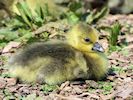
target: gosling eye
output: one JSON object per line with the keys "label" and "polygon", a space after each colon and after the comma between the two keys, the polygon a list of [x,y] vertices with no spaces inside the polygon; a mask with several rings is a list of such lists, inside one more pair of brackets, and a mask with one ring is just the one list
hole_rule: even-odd
{"label": "gosling eye", "polygon": [[86,42],[90,42],[90,39],[89,38],[85,38],[84,41]]}

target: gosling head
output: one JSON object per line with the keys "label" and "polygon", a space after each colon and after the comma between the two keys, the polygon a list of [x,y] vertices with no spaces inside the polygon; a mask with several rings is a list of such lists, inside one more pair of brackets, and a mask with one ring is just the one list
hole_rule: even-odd
{"label": "gosling head", "polygon": [[97,42],[99,37],[98,32],[97,30],[90,26],[84,23],[80,23],[78,24],[73,27],[72,28],[68,33],[67,36],[67,40],[70,45],[76,49],[82,52],[92,53],[95,52],[104,52],[104,50],[101,45]]}

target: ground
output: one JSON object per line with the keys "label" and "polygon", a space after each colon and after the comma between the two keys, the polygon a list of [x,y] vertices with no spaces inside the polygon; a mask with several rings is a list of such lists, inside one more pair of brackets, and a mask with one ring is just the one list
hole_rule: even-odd
{"label": "ground", "polygon": [[[4,65],[7,61],[7,56],[9,57],[11,52],[8,51],[14,46],[16,51],[19,44],[18,42],[11,42],[8,44],[2,49],[1,48],[0,67],[0,100],[2,99],[7,100],[11,99],[34,100],[34,99],[41,100],[89,100],[105,100],[109,99],[120,100],[132,100],[133,98],[133,46],[133,15],[109,15],[97,22],[97,28],[102,27],[110,26],[114,22],[117,20],[122,26],[121,32],[125,34],[120,35],[118,39],[119,45],[124,41],[125,42],[126,40],[126,45],[122,46],[123,47],[119,46],[115,47],[115,50],[112,49],[107,55],[108,60],[109,64],[108,66],[109,70],[107,77],[104,80],[100,81],[87,80],[80,82],[82,81],[78,81],[70,82],[68,81],[58,86],[54,86],[35,84],[25,84],[21,82],[17,82],[17,80],[8,76],[8,68],[4,67]],[[110,45],[107,38],[102,38],[101,37],[100,42],[107,51],[108,49],[109,44]],[[102,30],[101,32],[100,30],[100,34],[102,37],[106,37],[108,33]]]}

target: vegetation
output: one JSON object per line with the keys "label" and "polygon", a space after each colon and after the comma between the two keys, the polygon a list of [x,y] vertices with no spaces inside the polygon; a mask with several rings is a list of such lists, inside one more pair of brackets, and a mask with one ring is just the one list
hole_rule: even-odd
{"label": "vegetation", "polygon": [[[0,65],[0,99],[6,99],[4,100],[12,99],[29,100],[36,99],[34,100],[53,99],[82,99],[101,99],[105,100],[110,99],[132,99],[132,90],[133,60],[132,50],[133,48],[132,44],[133,42],[133,27],[132,16],[131,12],[133,11],[132,6],[132,0],[126,0],[126,3],[120,1],[110,0],[83,0],[85,1],[79,0],[39,0],[44,2],[35,6],[37,0],[31,3],[29,3],[33,0],[27,0],[22,2],[18,2],[15,6],[15,10],[13,9],[15,4],[17,0],[1,0],[0,3]],[[82,81],[66,82],[59,85],[36,84],[31,84],[20,82],[10,76],[8,66],[4,66],[11,53],[17,52],[18,48],[21,48],[26,45],[30,43],[37,42],[44,42],[50,39],[66,40],[66,35],[68,30],[72,27],[79,22],[87,23],[89,25],[99,30],[100,42],[103,46],[108,55],[109,66],[109,71],[106,78],[102,80],[98,81],[88,80],[93,83],[88,84],[86,81],[82,83]],[[110,13],[117,14],[115,15],[110,15]],[[128,15],[122,15],[122,13],[126,14]],[[113,7],[109,6],[113,4]],[[121,13],[118,16],[117,13]],[[109,2],[109,5],[106,4]]]}

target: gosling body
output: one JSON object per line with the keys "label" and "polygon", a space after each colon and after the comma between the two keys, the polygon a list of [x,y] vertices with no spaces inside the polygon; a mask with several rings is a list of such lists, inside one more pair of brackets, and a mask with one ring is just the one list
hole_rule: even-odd
{"label": "gosling body", "polygon": [[[98,38],[98,34],[96,30],[90,27],[88,29],[88,25],[80,23],[72,28],[68,33],[66,37],[67,37],[67,41],[63,42],[58,40],[50,41],[43,43],[36,43],[31,45],[25,49],[20,51],[10,58],[8,65],[10,66],[10,72],[12,76],[20,78],[22,81],[29,82],[35,82],[51,84],[60,84],[68,80],[74,80],[79,78],[82,79],[94,79],[98,80],[102,78],[107,72],[107,60],[105,55],[97,50],[93,50]],[[88,39],[90,40],[88,42],[87,38]]]}

